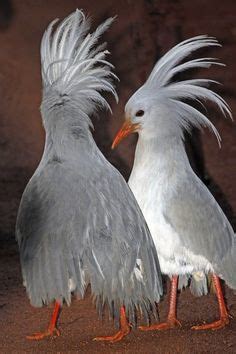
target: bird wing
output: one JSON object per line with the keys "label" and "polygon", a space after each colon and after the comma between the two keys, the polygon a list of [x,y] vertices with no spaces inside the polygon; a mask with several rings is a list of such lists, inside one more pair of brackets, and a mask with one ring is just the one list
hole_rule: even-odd
{"label": "bird wing", "polygon": [[178,234],[181,244],[196,255],[200,255],[206,258],[213,266],[221,263],[222,258],[226,257],[230,251],[234,242],[234,233],[232,228],[226,217],[214,198],[197,176],[191,173],[188,179],[185,179],[180,182],[171,197],[166,199],[166,205],[164,213],[166,219],[173,228]]}
{"label": "bird wing", "polygon": [[[76,184],[71,172],[63,164],[50,162],[43,168],[36,172],[29,182],[23,194],[18,213],[16,227],[16,235],[19,245],[23,277],[31,303],[35,306],[42,306],[43,303],[48,303],[54,300],[65,299],[66,303],[70,303],[71,295],[71,290],[69,284],[73,279],[74,289],[82,297],[86,286],[84,277],[85,273],[85,269],[82,257],[83,243],[83,239],[82,235],[86,235],[86,215],[83,215],[83,210],[76,211],[77,204],[82,204],[86,210],[89,202],[83,196],[83,192],[80,185]],[[83,234],[78,238],[76,233],[75,226],[79,226],[79,230]]]}
{"label": "bird wing", "polygon": [[[109,293],[111,283],[116,298],[122,298],[133,322],[133,309],[132,304],[140,304],[142,309],[142,314],[147,317],[150,303],[153,305],[155,301],[159,300],[162,290],[161,274],[154,244],[144,218],[138,205],[130,189],[119,172],[115,169],[104,159],[108,169],[108,173],[104,177],[104,170],[96,185],[96,190],[98,193],[98,205],[103,200],[103,207],[97,207],[97,217],[103,218],[105,214],[108,226],[104,231],[102,237],[112,237],[113,246],[111,254],[106,254],[109,259],[104,264],[104,246],[101,245],[101,253],[97,247],[94,252],[103,271],[108,284],[107,289],[103,290],[107,293],[106,299],[112,298]],[[95,232],[93,234],[94,241],[99,245],[101,236]]]}
{"label": "bird wing", "polygon": [[88,174],[88,159],[84,159],[84,166],[80,166],[78,173],[66,163],[49,163],[34,176],[29,183],[23,195],[18,215],[16,233],[20,248],[23,275],[32,304],[36,306],[61,298],[70,303],[71,295],[70,282],[74,284],[74,291],[83,296],[86,285],[84,273],[91,284],[92,292],[97,299],[97,304],[102,308],[107,301],[114,316],[118,315],[120,303],[124,303],[131,317],[134,318],[134,305],[141,306],[143,313],[147,315],[148,306],[159,300],[162,290],[159,264],[154,245],[142,214],[128,186],[120,174],[102,156],[103,162],[100,166],[98,162],[94,163],[92,172]]}

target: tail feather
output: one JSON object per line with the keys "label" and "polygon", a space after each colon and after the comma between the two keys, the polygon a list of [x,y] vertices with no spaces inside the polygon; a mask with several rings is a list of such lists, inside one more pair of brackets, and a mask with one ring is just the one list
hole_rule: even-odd
{"label": "tail feather", "polygon": [[189,287],[192,294],[195,296],[199,297],[208,294],[209,290],[208,286],[208,282],[207,275],[201,272],[198,272],[191,275],[185,274],[187,275],[181,275],[179,276],[178,289],[179,290],[181,291],[186,288]]}
{"label": "tail feather", "polygon": [[190,286],[190,290],[193,295],[198,297],[200,296],[207,295],[209,291],[208,286],[208,282],[207,275],[203,273],[202,272],[199,277],[199,274],[200,273],[196,273],[192,275],[191,280]]}
{"label": "tail feather", "polygon": [[228,253],[215,268],[216,272],[226,283],[230,288],[235,289],[236,289],[236,278],[235,274],[236,266],[236,234],[233,235],[235,235],[234,239],[234,243],[231,249]]}

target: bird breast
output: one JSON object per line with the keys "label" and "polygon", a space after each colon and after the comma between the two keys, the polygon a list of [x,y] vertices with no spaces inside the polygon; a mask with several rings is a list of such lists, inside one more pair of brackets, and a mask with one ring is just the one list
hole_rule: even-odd
{"label": "bird breast", "polygon": [[152,235],[155,246],[159,255],[162,254],[166,258],[172,257],[176,249],[180,248],[179,242],[179,238],[170,225],[166,221],[163,212],[165,204],[165,196],[167,191],[170,192],[171,186],[167,187],[168,181],[164,181],[161,175],[153,169],[149,171],[146,169],[139,168],[141,169],[133,169],[133,170],[128,183],[142,211]]}
{"label": "bird breast", "polygon": [[141,209],[149,228],[158,254],[160,265],[162,273],[169,274],[185,274],[204,269],[209,268],[208,262],[202,257],[196,256],[184,247],[178,234],[173,227],[168,221],[165,216],[167,208],[166,201],[171,199],[172,193],[174,193],[178,183],[178,178],[184,178],[185,171],[183,169],[177,172],[174,164],[168,164],[169,169],[162,168],[162,164],[158,165],[157,160],[145,159],[137,161],[137,158],[128,183]]}

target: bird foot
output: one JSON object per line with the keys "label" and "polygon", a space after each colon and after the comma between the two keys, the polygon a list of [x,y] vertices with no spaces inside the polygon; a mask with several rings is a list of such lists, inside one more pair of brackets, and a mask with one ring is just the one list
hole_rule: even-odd
{"label": "bird foot", "polygon": [[192,329],[197,330],[206,330],[208,329],[217,330],[222,328],[229,324],[229,317],[227,316],[228,317],[223,317],[219,320],[215,321],[211,323],[201,325],[197,325],[190,328]]}
{"label": "bird foot", "polygon": [[41,340],[45,338],[45,337],[49,337],[60,336],[60,331],[55,327],[52,329],[49,328],[47,331],[43,332],[39,332],[35,333],[32,335],[26,337],[27,339],[32,340]]}
{"label": "bird foot", "polygon": [[106,336],[96,337],[92,340],[97,341],[107,341],[111,343],[113,343],[117,342],[121,340],[130,333],[131,329],[131,325],[129,324],[128,323],[126,327],[121,329],[115,334],[111,336]]}
{"label": "bird foot", "polygon": [[143,331],[160,330],[165,330],[177,327],[182,327],[181,323],[175,318],[170,318],[172,319],[168,319],[167,322],[163,322],[163,323],[156,324],[149,326],[139,326],[138,328]]}

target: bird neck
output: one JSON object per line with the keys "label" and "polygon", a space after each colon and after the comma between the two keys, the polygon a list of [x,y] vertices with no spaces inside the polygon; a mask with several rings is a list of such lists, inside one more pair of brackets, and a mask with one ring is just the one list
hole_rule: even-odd
{"label": "bird neck", "polygon": [[87,152],[95,149],[96,145],[93,138],[88,125],[85,121],[81,120],[77,117],[71,120],[69,116],[64,119],[63,112],[57,112],[57,115],[52,117],[47,117],[47,120],[44,119],[44,124],[46,133],[46,137],[44,153],[44,157],[51,157],[51,155],[56,155],[60,159],[66,159],[66,160],[76,158],[84,152]]}
{"label": "bird neck", "polygon": [[155,176],[157,173],[163,176],[167,175],[171,176],[178,171],[186,171],[190,166],[189,162],[182,139],[179,137],[173,136],[157,138],[153,137],[149,138],[140,134],[139,137],[135,153],[135,157],[133,170],[141,168],[144,172],[148,170],[150,174],[155,173]]}

